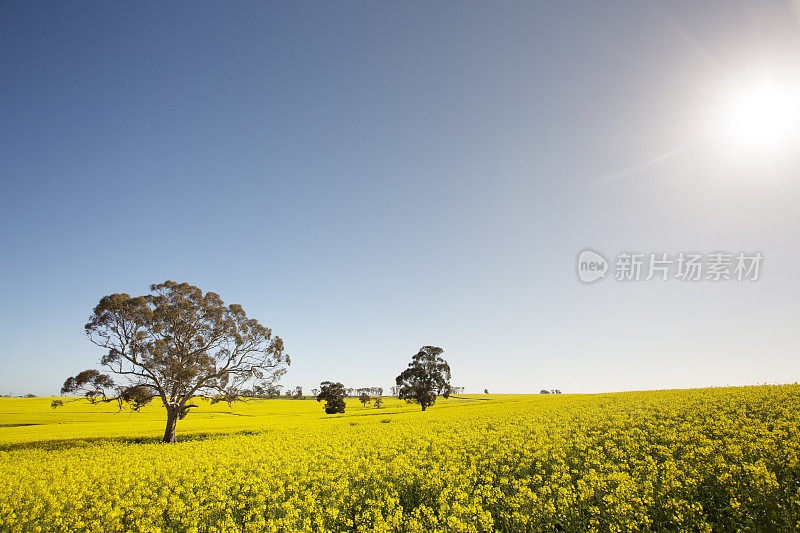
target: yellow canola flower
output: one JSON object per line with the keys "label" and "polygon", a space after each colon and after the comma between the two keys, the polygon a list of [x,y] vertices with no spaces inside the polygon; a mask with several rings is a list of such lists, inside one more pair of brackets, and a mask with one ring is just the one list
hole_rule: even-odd
{"label": "yellow canola flower", "polygon": [[673,531],[798,530],[800,517],[800,385],[788,385],[593,395],[509,396],[442,400],[424,413],[390,398],[381,410],[350,403],[344,416],[325,416],[316,401],[274,400],[222,407],[204,403],[178,427],[183,440],[171,446],[156,442],[159,410],[144,411],[141,420],[91,405],[55,415],[41,408],[48,400],[0,399],[0,425],[9,426],[33,419],[50,432],[5,426],[0,434],[0,531],[107,532],[431,532],[550,531],[559,526],[567,531]]}

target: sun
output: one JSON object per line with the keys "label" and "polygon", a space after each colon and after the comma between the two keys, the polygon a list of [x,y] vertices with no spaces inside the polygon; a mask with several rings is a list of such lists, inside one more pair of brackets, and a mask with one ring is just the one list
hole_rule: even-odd
{"label": "sun", "polygon": [[735,150],[756,151],[774,154],[784,151],[789,147],[797,148],[800,130],[800,88],[786,82],[782,83],[770,78],[764,78],[737,83],[735,87],[729,88],[722,94],[718,124],[721,128],[720,135],[729,147]]}

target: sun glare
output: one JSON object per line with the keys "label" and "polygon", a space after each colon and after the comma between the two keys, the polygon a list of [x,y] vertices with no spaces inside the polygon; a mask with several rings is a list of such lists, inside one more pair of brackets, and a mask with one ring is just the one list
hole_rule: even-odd
{"label": "sun glare", "polygon": [[754,150],[771,153],[783,151],[797,143],[800,130],[800,107],[798,103],[800,96],[800,90],[788,84],[781,84],[771,80],[760,80],[743,84],[732,90],[728,90],[721,100],[720,119],[725,144],[737,150]]}

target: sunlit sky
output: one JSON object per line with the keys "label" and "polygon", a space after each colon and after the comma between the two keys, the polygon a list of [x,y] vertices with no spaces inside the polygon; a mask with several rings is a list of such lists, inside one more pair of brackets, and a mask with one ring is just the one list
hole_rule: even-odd
{"label": "sunlit sky", "polygon": [[[796,381],[800,373],[800,248],[800,145],[795,97],[800,101],[800,9],[792,1],[688,2],[419,2],[59,3],[7,2],[0,4],[0,271],[3,299],[0,315],[0,393],[55,395],[66,377],[96,364],[100,355],[81,330],[98,298],[117,291],[141,295],[155,281],[187,281],[237,304],[283,337],[293,362],[282,384],[310,389],[323,380],[341,380],[348,386],[388,386],[422,345],[440,345],[453,370],[453,383],[471,392],[521,393],[553,388],[578,393]],[[618,252],[759,251],[765,256],[760,279],[753,282],[603,281],[585,286],[576,277],[576,256],[587,247],[613,258]]]}

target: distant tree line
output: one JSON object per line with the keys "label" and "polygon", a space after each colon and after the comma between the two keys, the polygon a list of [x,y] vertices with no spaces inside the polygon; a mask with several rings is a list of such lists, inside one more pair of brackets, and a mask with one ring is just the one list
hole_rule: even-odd
{"label": "distant tree line", "polygon": [[[450,391],[451,395],[460,394],[465,394],[465,387],[461,386],[451,386]],[[401,387],[397,385],[391,387],[391,396],[399,396]]]}
{"label": "distant tree line", "polygon": [[[305,399],[302,386],[297,386],[293,388],[288,388],[282,393],[283,385],[275,384],[265,387],[257,387],[242,391],[242,396],[250,398],[267,399],[275,399],[279,398],[294,399]],[[364,396],[373,397],[382,397],[384,391],[383,387],[363,387],[361,388],[343,388],[343,397],[360,398]],[[314,388],[310,390],[312,398],[316,398],[320,392],[320,388]]]}

